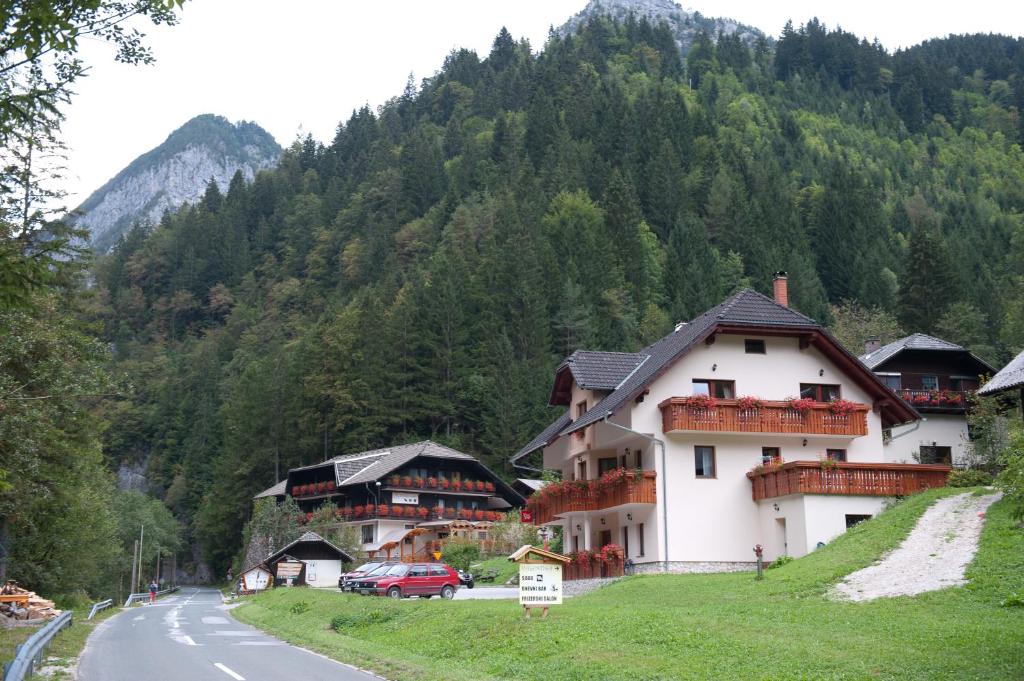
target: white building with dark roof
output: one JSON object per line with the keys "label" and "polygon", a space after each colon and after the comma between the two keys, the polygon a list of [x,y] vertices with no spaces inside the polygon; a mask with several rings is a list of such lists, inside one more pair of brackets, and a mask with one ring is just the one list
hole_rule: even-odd
{"label": "white building with dark roof", "polygon": [[768,561],[781,555],[801,556],[835,537],[852,525],[879,512],[886,498],[945,484],[948,466],[885,463],[882,432],[919,420],[916,410],[838,343],[824,327],[787,306],[785,277],[775,282],[776,301],[747,288],[637,353],[615,353],[599,368],[604,353],[577,352],[558,367],[549,403],[563,410],[553,422],[511,458],[514,464],[539,463],[530,456],[539,451],[543,468],[560,472],[564,482],[545,485],[528,503],[538,524],[562,526],[566,551],[592,551],[617,543],[640,570],[708,571],[750,568],[759,543]]}
{"label": "white building with dark roof", "polygon": [[428,440],[421,442],[338,456],[317,464],[290,469],[286,479],[255,496],[283,498],[288,495],[294,498],[308,519],[318,509],[326,505],[332,509],[339,523],[353,525],[360,530],[364,552],[375,557],[427,560],[449,538],[458,537],[488,542],[488,529],[501,513],[522,506],[526,498],[472,456]]}
{"label": "white building with dark roof", "polygon": [[918,411],[922,418],[914,423],[892,428],[885,433],[884,458],[890,462],[914,462],[965,465],[969,457],[969,438],[967,416],[970,396],[977,390],[983,377],[995,371],[991,365],[961,346],[923,333],[915,333],[882,346],[870,340],[860,358],[882,381]]}

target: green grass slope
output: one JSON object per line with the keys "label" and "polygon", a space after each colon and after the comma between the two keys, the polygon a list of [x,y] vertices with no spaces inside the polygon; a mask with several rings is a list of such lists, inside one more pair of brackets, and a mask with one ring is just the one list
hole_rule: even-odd
{"label": "green grass slope", "polygon": [[[1010,593],[1024,591],[1024,531],[1011,520],[1003,502],[991,506],[978,555],[969,570],[968,587],[860,604],[832,602],[825,595],[830,585],[843,575],[872,563],[904,538],[925,509],[934,499],[964,490],[935,490],[909,499],[875,519],[861,524],[816,553],[769,572],[760,583],[750,574],[637,576],[555,607],[549,620],[526,620],[515,602],[390,601],[322,591],[281,589],[256,597],[235,611],[238,617],[282,638],[395,679],[797,679],[1024,679],[1024,609],[998,605]],[[339,631],[330,628],[337,617]]]}

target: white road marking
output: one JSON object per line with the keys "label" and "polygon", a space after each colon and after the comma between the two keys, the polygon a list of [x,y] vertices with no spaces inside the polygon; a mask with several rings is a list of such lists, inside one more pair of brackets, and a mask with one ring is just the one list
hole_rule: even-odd
{"label": "white road marking", "polygon": [[284,645],[277,641],[239,641],[231,645],[240,646],[273,646]]}
{"label": "white road marking", "polygon": [[138,616],[133,618],[134,621],[138,621],[146,619],[144,615],[140,615]]}
{"label": "white road marking", "polygon": [[261,632],[240,630],[218,630],[210,635],[221,636],[262,636]]}
{"label": "white road marking", "polygon": [[223,664],[218,662],[213,665],[233,678],[237,681],[245,681],[243,676],[238,674]]}
{"label": "white road marking", "polygon": [[186,644],[194,646],[197,645],[195,641],[189,636],[185,635],[182,639]]}
{"label": "white road marking", "polygon": [[202,623],[207,624],[227,624],[228,622],[227,618],[216,616],[206,616],[202,618]]}

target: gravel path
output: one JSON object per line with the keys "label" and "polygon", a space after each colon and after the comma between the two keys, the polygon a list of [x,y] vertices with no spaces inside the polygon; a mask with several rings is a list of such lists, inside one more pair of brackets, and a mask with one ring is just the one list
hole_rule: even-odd
{"label": "gravel path", "polygon": [[850,574],[834,587],[833,596],[839,599],[857,601],[872,600],[876,598],[915,594],[965,584],[964,571],[974,556],[984,520],[983,513],[1002,493],[995,493],[979,497],[967,493],[940,499],[927,509],[909,535],[899,547],[885,556],[876,564]]}

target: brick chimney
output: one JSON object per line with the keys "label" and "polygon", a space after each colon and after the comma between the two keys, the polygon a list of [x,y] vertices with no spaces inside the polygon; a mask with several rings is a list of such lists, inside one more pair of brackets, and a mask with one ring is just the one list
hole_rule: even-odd
{"label": "brick chimney", "polygon": [[870,354],[880,349],[881,345],[880,337],[876,336],[869,336],[865,342],[864,347],[864,354]]}
{"label": "brick chimney", "polygon": [[775,303],[788,307],[788,293],[787,274],[784,270],[774,273],[773,280],[773,291]]}

